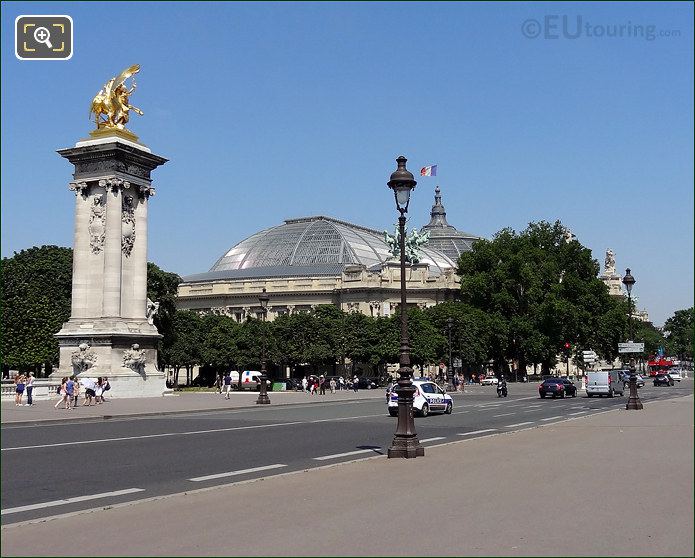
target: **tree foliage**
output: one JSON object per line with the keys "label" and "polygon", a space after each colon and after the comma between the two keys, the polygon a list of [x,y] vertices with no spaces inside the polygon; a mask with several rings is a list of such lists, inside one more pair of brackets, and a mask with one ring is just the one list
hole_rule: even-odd
{"label": "tree foliage", "polygon": [[72,275],[72,249],[55,246],[41,246],[24,250],[2,260],[2,353],[3,365],[22,370],[37,369],[43,364],[58,365],[58,343],[54,336],[70,316]]}
{"label": "tree foliage", "polygon": [[690,308],[676,311],[673,316],[667,319],[664,326],[669,353],[677,356],[681,359],[693,360],[693,344],[695,315],[693,306]]}
{"label": "tree foliage", "polygon": [[472,252],[462,254],[459,260],[459,273],[461,277],[461,297],[463,302],[485,313],[489,319],[489,347],[491,356],[497,361],[514,359],[522,370],[529,364],[541,364],[546,371],[553,365],[556,356],[566,341],[578,349],[592,344],[603,315],[612,307],[606,286],[597,278],[599,266],[590,251],[573,238],[568,238],[566,228],[558,221],[552,224],[542,221],[530,224],[521,234],[508,228],[501,231],[491,240],[479,240],[474,244]]}

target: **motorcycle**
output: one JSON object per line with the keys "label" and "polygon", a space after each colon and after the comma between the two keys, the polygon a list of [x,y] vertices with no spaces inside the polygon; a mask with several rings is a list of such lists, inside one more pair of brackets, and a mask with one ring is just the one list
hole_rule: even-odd
{"label": "motorcycle", "polygon": [[497,390],[498,397],[507,397],[507,389],[506,385],[498,385]]}

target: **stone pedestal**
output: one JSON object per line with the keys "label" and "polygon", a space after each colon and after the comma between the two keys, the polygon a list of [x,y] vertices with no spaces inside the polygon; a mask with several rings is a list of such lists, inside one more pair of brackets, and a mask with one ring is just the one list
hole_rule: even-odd
{"label": "stone pedestal", "polygon": [[56,335],[60,346],[60,368],[51,376],[107,376],[112,387],[109,395],[116,397],[156,396],[166,391],[164,372],[157,369],[157,344],[161,336],[147,315],[147,212],[150,197],[154,195],[150,173],[168,160],[154,154],[145,146],[115,131],[95,138],[78,142],[75,147],[59,150],[59,154],[69,160],[75,167],[74,179],[69,186],[76,196],[71,317]]}

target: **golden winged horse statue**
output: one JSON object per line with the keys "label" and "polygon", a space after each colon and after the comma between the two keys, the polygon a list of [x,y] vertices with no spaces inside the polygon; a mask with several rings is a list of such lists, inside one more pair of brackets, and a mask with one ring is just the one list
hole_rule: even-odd
{"label": "golden winged horse statue", "polygon": [[[108,128],[124,129],[129,119],[130,109],[140,115],[144,114],[140,109],[129,104],[129,98],[137,88],[134,75],[140,71],[140,65],[134,64],[115,77],[110,79],[95,96],[90,106],[90,116],[94,114],[97,129]],[[132,86],[129,90],[125,81],[132,77]]]}

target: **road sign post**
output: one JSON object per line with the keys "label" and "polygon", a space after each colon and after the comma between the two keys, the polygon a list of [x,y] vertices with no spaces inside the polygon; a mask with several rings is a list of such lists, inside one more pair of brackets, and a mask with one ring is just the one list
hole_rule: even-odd
{"label": "road sign post", "polygon": [[624,343],[618,343],[618,353],[644,353],[644,343],[626,342]]}

